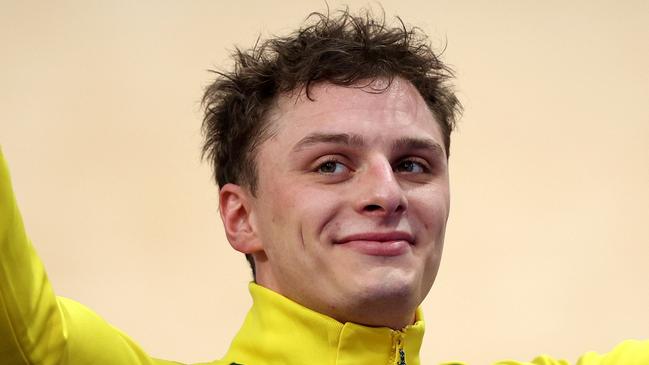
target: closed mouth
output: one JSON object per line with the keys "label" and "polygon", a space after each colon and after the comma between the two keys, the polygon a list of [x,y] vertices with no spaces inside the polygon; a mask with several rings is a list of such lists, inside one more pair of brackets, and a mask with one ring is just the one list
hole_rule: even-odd
{"label": "closed mouth", "polygon": [[334,242],[335,244],[353,249],[353,250],[362,254],[371,256],[388,257],[400,256],[408,252],[414,244],[414,240],[413,236],[405,232],[370,232],[348,235]]}
{"label": "closed mouth", "polygon": [[398,231],[394,231],[390,232],[369,232],[353,234],[344,236],[340,239],[334,241],[334,244],[344,244],[348,242],[358,241],[377,242],[377,243],[386,242],[405,241],[412,245],[414,244],[414,237],[410,234],[406,232]]}

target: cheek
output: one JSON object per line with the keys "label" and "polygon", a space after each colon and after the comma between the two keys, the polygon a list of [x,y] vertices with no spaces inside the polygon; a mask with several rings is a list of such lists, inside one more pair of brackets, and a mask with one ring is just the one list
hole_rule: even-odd
{"label": "cheek", "polygon": [[266,225],[274,237],[286,240],[290,237],[307,239],[316,235],[330,222],[336,211],[335,206],[339,206],[340,193],[326,189],[314,188],[312,184],[305,183],[301,184],[293,179],[284,179],[280,177],[269,176],[268,183],[260,186],[260,199],[261,207],[260,212],[263,216],[263,221],[271,223]]}
{"label": "cheek", "polygon": [[285,232],[295,220],[298,215],[299,208],[297,205],[298,194],[290,189],[280,189],[278,190],[270,191],[268,195],[267,203],[264,207],[263,212],[266,221],[271,223],[272,225],[271,229],[274,231]]}
{"label": "cheek", "polygon": [[302,227],[305,238],[317,239],[324,230],[328,231],[334,229],[339,223],[336,219],[342,205],[341,202],[344,200],[339,192],[330,190],[305,187],[302,191],[302,197],[296,202],[299,212],[299,218],[302,223]]}
{"label": "cheek", "polygon": [[292,214],[295,210],[295,198],[296,194],[292,189],[291,185],[280,176],[276,176],[273,174],[264,174],[259,177],[259,184],[256,194],[255,210],[257,214],[257,228],[261,239],[267,247],[283,240],[281,236],[285,235],[286,229],[290,224],[293,219]]}
{"label": "cheek", "polygon": [[448,190],[443,190],[425,191],[421,191],[414,195],[410,202],[411,210],[412,214],[425,230],[431,234],[439,234],[440,230],[443,232],[449,213],[449,201]]}

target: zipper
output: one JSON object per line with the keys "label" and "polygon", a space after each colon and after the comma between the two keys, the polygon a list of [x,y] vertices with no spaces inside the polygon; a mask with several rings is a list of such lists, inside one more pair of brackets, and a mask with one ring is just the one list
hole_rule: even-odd
{"label": "zipper", "polygon": [[395,364],[398,365],[407,365],[406,360],[406,355],[405,350],[403,344],[403,333],[399,332],[398,331],[395,335],[395,357],[396,361]]}
{"label": "zipper", "polygon": [[398,361],[397,365],[407,365],[405,359],[405,352],[403,348],[399,348],[399,363]]}

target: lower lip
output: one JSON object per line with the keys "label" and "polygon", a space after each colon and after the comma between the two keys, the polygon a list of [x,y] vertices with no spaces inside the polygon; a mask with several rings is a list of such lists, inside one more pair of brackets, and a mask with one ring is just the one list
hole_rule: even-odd
{"label": "lower lip", "polygon": [[404,240],[386,241],[377,241],[355,240],[341,243],[342,246],[348,247],[367,255],[376,256],[398,256],[407,252],[410,246],[409,242]]}

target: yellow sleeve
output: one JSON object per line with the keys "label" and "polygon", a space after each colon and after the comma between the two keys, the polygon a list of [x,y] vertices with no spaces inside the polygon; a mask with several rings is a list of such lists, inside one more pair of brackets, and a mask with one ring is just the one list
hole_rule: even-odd
{"label": "yellow sleeve", "polygon": [[72,300],[56,297],[48,280],[43,266],[29,240],[25,232],[21,216],[15,201],[7,166],[0,149],[0,363],[16,365],[73,365],[84,364],[107,365],[151,365],[174,364],[171,362],[150,358],[129,338],[103,320],[93,312]]}
{"label": "yellow sleeve", "polygon": [[[589,352],[580,357],[575,365],[649,365],[649,340],[640,341],[638,340],[627,340],[618,345],[611,351],[604,354],[600,354],[593,352]],[[560,360],[554,359],[545,355],[536,358],[530,362],[521,362],[509,360],[501,361],[492,365],[571,365],[565,360]]]}
{"label": "yellow sleeve", "polygon": [[610,352],[601,355],[594,352],[588,352],[581,357],[577,363],[577,365],[649,365],[649,340],[628,340],[621,343]]}

